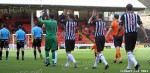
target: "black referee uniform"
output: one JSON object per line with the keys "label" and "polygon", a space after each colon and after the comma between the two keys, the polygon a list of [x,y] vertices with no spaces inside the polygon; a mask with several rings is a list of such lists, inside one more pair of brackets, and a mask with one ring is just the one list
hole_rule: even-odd
{"label": "black referee uniform", "polygon": [[122,15],[120,21],[121,19],[120,24],[122,27],[124,25],[125,39],[125,49],[128,51],[129,50],[133,51],[134,50],[137,38],[137,32],[138,30],[137,25],[141,25],[142,23],[142,22],[139,15],[136,14],[132,12],[127,12]]}
{"label": "black referee uniform", "polygon": [[77,21],[73,20],[72,21],[68,20],[65,20],[65,16],[62,15],[59,19],[59,21],[63,24],[65,28],[64,27],[65,33],[65,42],[66,52],[70,52],[74,50],[75,46],[75,38],[77,23]]}

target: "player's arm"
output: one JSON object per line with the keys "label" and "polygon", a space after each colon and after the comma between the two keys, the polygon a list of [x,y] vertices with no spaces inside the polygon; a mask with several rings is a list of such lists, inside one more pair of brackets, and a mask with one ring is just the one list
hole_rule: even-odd
{"label": "player's arm", "polygon": [[67,13],[66,9],[64,9],[63,13],[59,16],[58,20],[61,24],[65,24],[66,22],[65,18]]}
{"label": "player's arm", "polygon": [[31,39],[32,43],[33,43],[34,37],[34,29],[32,29],[32,30],[31,34],[32,32]]}
{"label": "player's arm", "polygon": [[43,30],[41,28],[41,40],[43,37]]}
{"label": "player's arm", "polygon": [[0,31],[0,39],[1,37],[1,29]]}
{"label": "player's arm", "polygon": [[95,17],[96,16],[96,12],[97,11],[93,10],[92,14],[88,21],[88,26],[89,28],[90,24],[94,24],[94,22],[92,21]]}
{"label": "player's arm", "polygon": [[120,21],[118,29],[117,36],[118,36],[124,24],[125,19],[123,14],[120,19]]}
{"label": "player's arm", "polygon": [[113,26],[113,22],[112,22],[110,27],[108,31],[109,32],[107,32],[105,37],[107,38],[107,36],[111,33],[114,28]]}
{"label": "player's arm", "polygon": [[10,41],[10,33],[9,31],[8,38],[9,43]]}
{"label": "player's arm", "polygon": [[148,40],[148,37],[144,27],[142,22],[139,16],[138,17],[138,24],[140,27],[144,34],[145,42],[149,41]]}
{"label": "player's arm", "polygon": [[17,43],[17,37],[18,35],[16,31],[14,38],[15,43]]}
{"label": "player's arm", "polygon": [[38,17],[38,21],[44,24],[47,24],[48,22],[48,20],[43,20],[41,16],[39,19]]}

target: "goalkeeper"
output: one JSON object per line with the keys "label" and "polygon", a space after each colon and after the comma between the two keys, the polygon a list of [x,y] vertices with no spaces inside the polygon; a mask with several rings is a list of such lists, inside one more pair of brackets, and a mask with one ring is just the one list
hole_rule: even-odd
{"label": "goalkeeper", "polygon": [[43,20],[41,17],[38,19],[41,23],[45,24],[46,29],[46,33],[45,46],[45,50],[46,60],[44,61],[45,65],[46,66],[50,65],[49,53],[50,49],[52,53],[52,66],[55,66],[54,60],[55,58],[55,51],[57,48],[57,40],[56,36],[57,28],[57,21],[53,19],[54,17],[54,15],[53,14],[49,14],[48,16],[47,14],[48,18],[47,20]]}

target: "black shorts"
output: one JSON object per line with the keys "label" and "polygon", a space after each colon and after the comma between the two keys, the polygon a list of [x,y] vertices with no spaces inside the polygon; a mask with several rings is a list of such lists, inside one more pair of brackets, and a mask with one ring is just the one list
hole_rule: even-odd
{"label": "black shorts", "polygon": [[41,38],[36,38],[38,39],[34,39],[33,42],[33,47],[41,47],[41,42],[42,42]]}
{"label": "black shorts", "polygon": [[104,50],[105,41],[105,37],[103,36],[97,36],[96,38],[95,36],[95,41],[97,48],[97,52],[100,52]]}
{"label": "black shorts", "polygon": [[1,39],[1,43],[0,47],[3,48],[9,48],[9,41],[5,39]]}
{"label": "black shorts", "polygon": [[112,37],[114,38],[114,46],[117,47],[117,46],[121,47],[123,39],[123,36],[116,36]]}
{"label": "black shorts", "polygon": [[75,40],[65,40],[65,44],[66,52],[70,52],[74,50],[75,46]]}
{"label": "black shorts", "polygon": [[25,41],[24,40],[20,40],[18,41],[17,42],[17,49],[24,48],[24,45]]}
{"label": "black shorts", "polygon": [[133,51],[134,50],[137,38],[137,33],[135,32],[131,32],[133,33],[126,33],[125,36],[125,49],[128,50]]}

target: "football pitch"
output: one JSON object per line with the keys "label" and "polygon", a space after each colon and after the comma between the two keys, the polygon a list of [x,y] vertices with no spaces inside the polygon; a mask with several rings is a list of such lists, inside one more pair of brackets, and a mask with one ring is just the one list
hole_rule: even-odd
{"label": "football pitch", "polygon": [[[58,59],[57,66],[53,67],[51,66],[45,67],[43,62],[44,60],[45,59],[41,60],[39,57],[39,53],[37,56],[37,60],[33,60],[33,51],[31,50],[26,50],[25,53],[25,59],[23,62],[21,59],[21,55],[19,61],[16,60],[16,51],[10,51],[9,55],[9,59],[7,62],[5,59],[5,52],[3,49],[3,59],[4,60],[0,61],[0,73],[150,73],[150,63],[148,63],[148,60],[150,60],[150,48],[136,48],[134,52],[134,54],[137,60],[141,66],[140,65],[140,70],[136,72],[131,71],[129,72],[125,72],[124,70],[126,69],[128,60],[125,53],[124,49],[121,49],[122,56],[123,60],[123,64],[113,63],[113,61],[115,53],[115,49],[105,49],[103,52],[104,55],[110,66],[107,70],[104,70],[104,64],[100,62],[97,68],[98,69],[92,69],[92,66],[94,62],[94,52],[89,49],[75,49],[72,53],[77,61],[78,63],[78,68],[75,68],[74,70],[72,62],[70,62],[70,67],[68,68],[64,68],[64,66],[66,62],[66,57],[65,50],[63,49],[58,50]],[[42,53],[45,58],[45,56],[44,51],[43,49]],[[132,66],[132,70],[134,70],[134,66]],[[51,58],[51,53],[50,56]]]}

